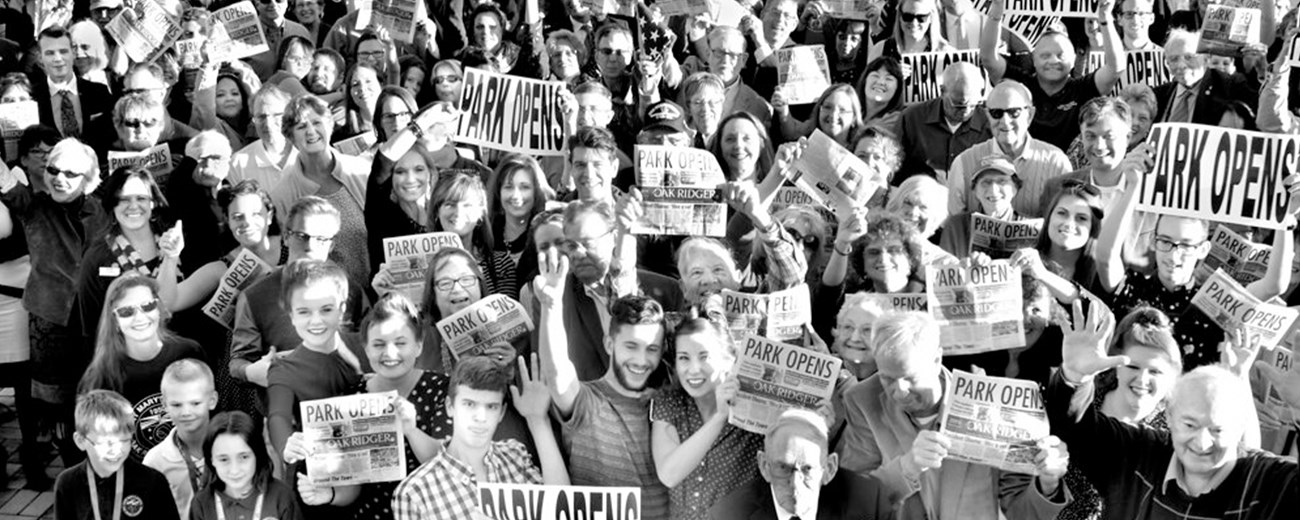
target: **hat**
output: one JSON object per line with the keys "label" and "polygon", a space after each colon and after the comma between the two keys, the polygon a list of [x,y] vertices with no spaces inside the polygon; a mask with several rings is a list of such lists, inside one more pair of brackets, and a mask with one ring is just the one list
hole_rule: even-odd
{"label": "hat", "polygon": [[971,179],[971,188],[973,189],[977,184],[980,178],[987,172],[995,172],[1010,176],[1018,188],[1021,186],[1022,181],[1016,171],[1015,166],[1010,160],[1003,156],[996,155],[987,157],[981,160],[977,169]]}
{"label": "hat", "polygon": [[684,121],[685,119],[685,113],[682,107],[670,101],[665,101],[656,102],[648,108],[646,116],[646,124],[642,131],[647,131],[653,128],[658,129],[667,129],[677,132],[687,133],[688,131]]}
{"label": "hat", "polygon": [[89,9],[93,10],[99,8],[116,8],[124,6],[124,0],[91,0]]}

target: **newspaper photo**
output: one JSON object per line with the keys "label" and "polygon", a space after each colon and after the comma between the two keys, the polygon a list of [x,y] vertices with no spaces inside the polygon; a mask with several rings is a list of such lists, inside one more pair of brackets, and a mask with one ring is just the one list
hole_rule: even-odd
{"label": "newspaper photo", "polygon": [[243,290],[269,272],[272,267],[248,249],[241,248],[239,253],[232,262],[220,279],[216,291],[202,308],[203,313],[224,326],[228,329],[233,329],[235,318],[235,305],[237,298]]}
{"label": "newspaper photo", "polygon": [[743,333],[753,333],[777,341],[797,340],[803,337],[805,324],[811,323],[811,305],[809,289],[805,283],[791,288],[767,294],[756,294],[725,290],[721,292],[724,302],[724,310],[731,330],[736,337]]}
{"label": "newspaper photo", "polygon": [[1223,271],[1218,269],[1203,283],[1192,299],[1192,304],[1200,309],[1226,332],[1230,333],[1245,325],[1250,334],[1259,336],[1263,348],[1269,350],[1275,349],[1284,339],[1292,324],[1300,314],[1300,310],[1270,303],[1262,302]]}
{"label": "newspaper photo", "polygon": [[306,461],[307,475],[313,485],[329,487],[370,483],[399,481],[406,477],[405,441],[398,413],[394,403],[398,396],[396,390],[382,393],[365,393],[303,402],[299,403],[304,438],[308,453]]}
{"label": "newspaper photo", "polygon": [[1253,242],[1224,225],[1217,225],[1210,238],[1211,248],[1207,256],[1196,266],[1195,275],[1197,280],[1204,281],[1216,270],[1222,270],[1236,281],[1244,285],[1260,279],[1265,275],[1272,250],[1271,246]]}
{"label": "newspaper photo", "polygon": [[1027,380],[976,375],[962,370],[953,370],[941,417],[940,432],[948,436],[952,443],[948,453],[950,458],[971,463],[988,465],[1010,472],[1035,474],[1035,459],[1038,453],[1037,442],[1050,435],[1049,423],[1038,383]]}
{"label": "newspaper photo", "polygon": [[739,428],[761,434],[788,408],[801,408],[815,411],[824,404],[828,403],[841,370],[842,360],[836,356],[818,353],[807,349],[774,341],[750,333],[739,337],[737,357],[734,370],[739,382],[739,390],[730,409],[729,422]]}
{"label": "newspaper photo", "polygon": [[412,43],[414,37],[416,20],[423,16],[423,2],[412,0],[372,0],[368,7],[363,7],[359,10],[354,29],[361,32],[371,26],[386,27],[393,39],[407,43]]}
{"label": "newspaper photo", "polygon": [[996,260],[987,265],[963,265],[927,266],[927,304],[929,312],[938,322],[941,329],[941,340],[945,355],[965,355],[1020,347],[1024,347],[1024,311],[1022,293],[1021,269],[1006,260]]}
{"label": "newspaper photo", "polygon": [[883,185],[882,179],[877,179],[874,172],[860,159],[818,129],[808,140],[807,147],[793,163],[786,174],[791,182],[826,206],[839,210],[864,206]]}
{"label": "newspaper photo", "polygon": [[550,519],[587,520],[641,520],[641,487],[593,486],[574,486],[480,483],[478,502],[481,512],[488,518],[496,520]]}
{"label": "newspaper photo", "polygon": [[1006,221],[976,213],[971,214],[970,252],[982,252],[994,259],[1008,259],[1016,250],[1035,247],[1043,224],[1043,219],[1027,219],[1016,221]]}
{"label": "newspaper photo", "polygon": [[715,156],[708,151],[694,148],[653,145],[636,145],[634,153],[637,184],[643,196],[644,210],[642,217],[633,227],[632,233],[652,235],[724,236],[726,231],[726,204],[721,202],[718,186],[726,181]]}
{"label": "newspaper photo", "polygon": [[452,232],[433,232],[428,233],[387,238],[383,239],[383,247],[385,263],[395,289],[405,294],[410,300],[418,304],[422,301],[429,261],[434,253],[445,247],[463,248],[460,237]]}
{"label": "newspaper photo", "polygon": [[831,86],[828,59],[823,45],[795,45],[776,50],[778,82],[778,91],[782,93],[787,103],[791,105],[807,104],[815,102],[827,88]]}
{"label": "newspaper photo", "polygon": [[458,312],[436,323],[436,327],[444,343],[458,360],[468,356],[478,355],[491,346],[498,343],[509,343],[531,332],[534,326],[530,318],[520,303],[504,295],[494,294],[486,297]]}

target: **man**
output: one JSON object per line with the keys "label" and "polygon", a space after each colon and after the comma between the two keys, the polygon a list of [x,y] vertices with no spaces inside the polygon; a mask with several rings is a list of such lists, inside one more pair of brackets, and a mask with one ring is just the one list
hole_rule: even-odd
{"label": "man", "polygon": [[[985,100],[985,81],[980,71],[973,63],[957,62],[947,67],[942,75],[941,96],[937,99],[914,104],[903,111],[901,127],[901,142],[905,155],[902,171],[931,173],[942,184],[946,183],[948,172],[957,156],[975,144],[989,139],[991,134],[986,113],[980,106]],[[895,177],[894,183],[899,184],[904,180],[902,175]]]}
{"label": "man", "polygon": [[244,58],[259,78],[269,78],[276,70],[276,64],[280,42],[290,36],[299,36],[313,42],[309,32],[301,25],[285,18],[289,0],[259,0],[255,5],[259,16],[259,20],[268,46],[268,50],[259,54]]}
{"label": "man", "polygon": [[[171,86],[167,81],[163,70],[157,63],[133,64],[123,77],[123,96],[138,95],[146,97],[164,108],[161,127],[157,129],[158,135],[155,142],[167,142],[172,155],[183,155],[184,146],[198,131],[187,124],[192,114],[192,105],[182,98],[171,98],[170,93]],[[99,150],[107,150],[115,145],[114,140],[118,135],[112,117],[101,117],[91,125],[91,134],[86,135],[87,142]]]}
{"label": "man", "polygon": [[1049,436],[1038,443],[1037,476],[1010,473],[995,468],[961,461],[947,456],[953,440],[938,430],[948,384],[952,385],[952,375],[942,366],[939,327],[928,314],[917,312],[888,312],[876,321],[872,335],[878,372],[844,393],[848,425],[837,449],[844,469],[879,478],[893,502],[902,501],[903,517],[924,512],[926,517],[937,520],[956,519],[972,520],[1006,518],[1010,520],[1054,518],[1071,498],[1061,481],[1066,469],[1067,454],[1057,438]]}
{"label": "man", "polygon": [[[1103,355],[1110,342],[1110,324],[1114,319],[1098,301],[1092,301],[1085,320],[1080,304],[1074,306],[1074,320],[1062,344],[1062,367],[1049,382],[1044,396],[1052,429],[1070,444],[1077,466],[1098,489],[1108,517],[1141,520],[1163,518],[1286,518],[1300,510],[1300,479],[1296,463],[1259,450],[1246,450],[1242,445],[1253,411],[1251,390],[1245,379],[1219,366],[1200,367],[1180,377],[1171,392],[1167,407],[1168,433],[1124,423],[1088,405],[1074,412],[1069,406],[1076,387],[1091,380],[1101,371],[1129,363],[1128,357]],[[1300,363],[1293,363],[1291,370],[1284,373],[1262,362],[1258,365],[1294,412],[1300,412]]]}
{"label": "man", "polygon": [[1149,30],[1155,20],[1154,7],[1154,0],[1122,0],[1120,7],[1120,16],[1124,49],[1128,51],[1136,51],[1157,50],[1161,48],[1150,39]]}
{"label": "man", "polygon": [[568,174],[577,200],[614,202],[616,176],[618,185],[625,187],[635,184],[631,169],[620,170],[620,154],[613,135],[608,129],[597,127],[581,127],[568,139]]}
{"label": "man", "polygon": [[90,17],[99,27],[104,27],[123,10],[124,6],[123,0],[91,0],[89,7]]}
{"label": "man", "polygon": [[588,81],[577,86],[573,91],[573,96],[576,107],[570,128],[575,129],[585,127],[609,129],[618,145],[620,167],[630,167],[631,163],[628,157],[633,141],[633,135],[616,131],[614,123],[620,110],[615,101],[611,90],[603,83],[595,81]]}
{"label": "man", "polygon": [[848,471],[839,471],[837,454],[829,452],[828,430],[824,418],[811,411],[791,409],[782,413],[767,429],[763,450],[757,456],[762,479],[736,490],[710,508],[710,518],[717,520],[787,520],[793,517],[810,520],[867,519],[892,519],[892,506],[877,480]]}
{"label": "man", "polygon": [[291,97],[285,91],[272,84],[263,86],[254,96],[252,102],[252,112],[254,128],[259,139],[236,152],[231,159],[230,178],[232,184],[244,180],[256,180],[263,190],[268,191],[278,183],[285,168],[289,165],[297,163],[297,152],[295,147],[291,146],[282,130],[282,118]]}
{"label": "man", "polygon": [[1013,80],[1006,80],[994,87],[986,103],[992,126],[992,139],[977,144],[958,155],[948,176],[947,185],[949,192],[949,214],[955,215],[979,206],[967,177],[978,172],[981,161],[988,156],[1003,155],[1013,163],[1022,184],[1013,201],[1014,210],[1023,217],[1040,217],[1042,195],[1049,180],[1067,174],[1072,169],[1068,159],[1062,151],[1054,145],[1031,137],[1030,127],[1036,112],[1033,96],[1025,85]]}
{"label": "man", "polygon": [[645,120],[645,125],[638,134],[637,139],[638,144],[645,144],[687,147],[691,147],[691,132],[685,122],[685,112],[681,106],[671,101],[664,100],[651,104],[646,111]]}
{"label": "man", "polygon": [[1071,76],[1076,58],[1075,50],[1065,33],[1050,32],[1043,35],[1035,45],[1032,56],[1034,69],[1031,73],[1009,68],[1006,61],[997,50],[1006,0],[993,0],[981,39],[980,54],[983,65],[993,83],[997,84],[1004,78],[1020,81],[1031,90],[1035,108],[1033,122],[1030,132],[1036,137],[1065,150],[1079,133],[1078,114],[1079,107],[1091,99],[1110,92],[1126,69],[1127,60],[1117,34],[1112,26],[1114,0],[1101,0],[1097,8],[1097,19],[1102,26],[1103,64],[1097,71],[1077,78]]}
{"label": "man", "polygon": [[112,106],[112,97],[106,86],[76,78],[71,36],[63,27],[53,26],[41,31],[38,41],[39,62],[42,70],[32,73],[32,97],[38,104],[40,122],[58,129],[64,137],[73,137],[88,134],[92,119],[98,118],[104,111]]}
{"label": "man", "polygon": [[[1208,70],[1206,64],[1207,56],[1197,52],[1201,34],[1178,29],[1170,30],[1165,46],[1165,61],[1172,81],[1154,88],[1159,106],[1158,122],[1191,123],[1221,126],[1236,120],[1233,104],[1240,102],[1254,107],[1258,100],[1258,90],[1248,85],[1242,76],[1227,75],[1217,70]],[[1241,129],[1240,123],[1227,125]]]}
{"label": "man", "polygon": [[748,44],[744,35],[737,28],[725,26],[717,26],[708,33],[708,42],[709,54],[708,61],[709,71],[719,77],[725,86],[724,95],[724,102],[721,113],[726,114],[741,111],[749,112],[760,120],[765,128],[770,126],[772,117],[772,106],[741,80],[741,71],[745,67],[748,57]]}
{"label": "man", "polygon": [[205,130],[190,140],[185,149],[185,158],[180,162],[167,186],[166,195],[170,206],[183,224],[185,246],[181,254],[181,267],[188,273],[222,257],[237,245],[226,224],[225,216],[219,204],[217,195],[219,190],[231,184],[227,181],[230,170],[231,147],[227,138],[221,133],[214,130]]}

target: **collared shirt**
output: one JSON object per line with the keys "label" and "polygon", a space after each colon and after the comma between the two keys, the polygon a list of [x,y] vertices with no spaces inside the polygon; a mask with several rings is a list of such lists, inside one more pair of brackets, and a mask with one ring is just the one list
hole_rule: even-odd
{"label": "collared shirt", "polygon": [[943,22],[941,26],[942,36],[954,47],[959,50],[978,49],[983,25],[986,17],[973,8],[968,8],[962,13],[954,13],[944,9],[939,10]]}
{"label": "collared shirt", "polygon": [[1193,122],[1199,93],[1199,82],[1189,87],[1178,83],[1176,86],[1174,95],[1170,100],[1169,108],[1164,119],[1167,121],[1172,117],[1179,108],[1180,102],[1184,95],[1188,96],[1186,119],[1185,121],[1168,121],[1171,122]]}
{"label": "collared shirt", "polygon": [[279,162],[267,149],[264,141],[258,140],[246,146],[232,155],[229,176],[229,180],[233,185],[243,180],[256,180],[264,190],[270,190],[278,184],[285,169],[298,162],[298,151],[290,144],[286,142],[287,152],[287,157],[282,168]]}
{"label": "collared shirt", "polygon": [[948,173],[957,157],[963,152],[973,146],[992,137],[986,110],[977,108],[971,118],[952,130],[943,112],[942,98],[915,104],[902,111],[900,141],[906,156],[903,171],[923,171],[927,168],[934,170],[936,179],[943,185],[948,181]]}
{"label": "collared shirt", "polygon": [[803,515],[798,515],[785,509],[781,506],[774,490],[772,490],[772,497],[777,520],[790,520],[797,517],[800,520],[815,520],[817,517],[818,503],[814,501],[808,511]]}
{"label": "collared shirt", "polygon": [[[69,79],[61,83],[57,83],[52,79],[47,78],[47,82],[51,99],[52,116],[56,126],[60,132],[66,135],[67,133],[63,127],[62,112],[62,107],[63,97],[60,92],[66,92],[71,95],[72,107],[79,126],[84,120],[79,94],[79,90],[77,86],[76,76],[72,75]],[[78,130],[84,131],[84,128],[78,128]]]}
{"label": "collared shirt", "polygon": [[[1170,484],[1175,482],[1182,491],[1190,496],[1194,496],[1186,484],[1185,470],[1175,453],[1171,458],[1163,482],[1163,492],[1168,495],[1171,491]],[[1218,469],[1216,471],[1201,494],[1209,493],[1215,489],[1227,479],[1238,461],[1234,458]]]}
{"label": "collared shirt", "polygon": [[[1072,168],[1066,155],[1054,145],[1030,137],[1018,157],[1012,158],[1017,174],[1022,179],[1022,184],[1013,200],[1013,206],[1016,212],[1028,218],[1041,218],[1041,199],[1044,194],[1046,185],[1049,180],[1069,173]],[[980,207],[970,186],[969,176],[978,171],[980,161],[986,157],[1006,154],[994,138],[973,146],[958,156],[949,173],[947,186],[949,191],[949,214],[957,214]]]}
{"label": "collared shirt", "polygon": [[[143,460],[144,465],[156,470],[164,476],[168,483],[178,511],[181,518],[190,519],[189,509],[195,492],[192,485],[188,468],[184,456],[179,450],[176,443],[173,439],[177,434],[177,430],[173,428],[164,439],[148,451]],[[201,456],[190,459],[201,472],[204,465],[204,460]]]}
{"label": "collared shirt", "polygon": [[[395,520],[419,520],[437,518],[460,519],[473,517],[473,512],[479,511],[477,478],[471,466],[454,458],[446,448],[447,440],[443,441],[444,449],[401,482],[393,494],[393,511]],[[542,484],[541,472],[532,465],[530,456],[525,446],[517,440],[509,439],[503,441],[493,441],[484,457],[488,483],[515,484]]]}
{"label": "collared shirt", "polygon": [[[283,170],[280,180],[269,193],[276,210],[276,216],[282,229],[286,229],[289,211],[294,203],[303,196],[316,195],[320,189],[320,185],[306,177],[302,169],[302,161],[300,156]],[[371,164],[360,158],[343,154],[331,149],[331,153],[334,159],[334,167],[330,174],[334,179],[340,182],[348,193],[364,211],[367,180],[371,169]]]}

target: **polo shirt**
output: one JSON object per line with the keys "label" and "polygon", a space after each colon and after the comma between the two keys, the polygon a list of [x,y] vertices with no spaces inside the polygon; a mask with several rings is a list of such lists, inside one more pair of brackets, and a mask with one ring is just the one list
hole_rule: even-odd
{"label": "polo shirt", "polygon": [[1101,95],[1096,86],[1095,72],[1069,79],[1061,90],[1051,95],[1044,91],[1033,73],[1009,67],[1005,78],[1021,82],[1030,90],[1036,110],[1030,128],[1030,134],[1034,137],[1052,144],[1063,150],[1068,148],[1073,139],[1079,135],[1079,111],[1085,103]]}
{"label": "polo shirt", "polygon": [[[1041,218],[1041,199],[1050,180],[1068,173],[1072,170],[1069,160],[1061,149],[1049,143],[1029,137],[1020,155],[1011,159],[1022,184],[1012,202],[1014,210],[1024,218]],[[980,207],[970,186],[970,177],[979,170],[980,162],[987,157],[997,155],[1006,155],[994,138],[973,146],[958,156],[949,172],[947,185],[949,192],[949,215],[955,215]]]}

